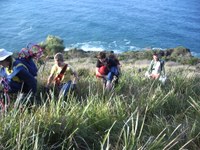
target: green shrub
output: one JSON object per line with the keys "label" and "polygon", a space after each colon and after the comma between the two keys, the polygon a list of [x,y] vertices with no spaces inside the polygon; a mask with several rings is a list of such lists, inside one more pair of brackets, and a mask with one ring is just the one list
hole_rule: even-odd
{"label": "green shrub", "polygon": [[48,35],[45,41],[45,42],[40,43],[40,44],[44,49],[45,47],[45,51],[44,51],[46,55],[53,54],[53,55],[59,52],[63,52],[65,47],[64,45],[64,41],[59,37],[58,36]]}
{"label": "green shrub", "polygon": [[174,48],[172,53],[171,56],[173,57],[182,56],[186,56],[190,57],[191,55],[190,50],[182,46],[180,46],[175,48]]}
{"label": "green shrub", "polygon": [[144,58],[147,59],[151,60],[153,55],[154,51],[148,50],[146,51],[144,51]]}
{"label": "green shrub", "polygon": [[195,65],[199,63],[199,59],[194,57],[193,57],[189,59],[188,60],[188,64],[191,65]]}

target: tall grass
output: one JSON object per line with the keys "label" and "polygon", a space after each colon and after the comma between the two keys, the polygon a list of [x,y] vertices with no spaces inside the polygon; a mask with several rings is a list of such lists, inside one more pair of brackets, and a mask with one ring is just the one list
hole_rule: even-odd
{"label": "tall grass", "polygon": [[[91,71],[82,69],[82,75],[78,84],[78,88],[74,93],[70,93],[64,98],[58,98],[52,89],[51,93],[52,97],[47,97],[44,91],[38,92],[37,100],[43,102],[39,105],[34,105],[30,108],[23,105],[23,110],[11,107],[8,111],[0,115],[0,149],[33,149],[37,150],[48,149],[107,149],[125,150],[132,149],[142,150],[146,149],[150,150],[161,149],[199,149],[200,147],[200,94],[200,77],[188,78],[180,72],[176,73],[172,73],[165,85],[162,85],[161,83],[143,78],[143,72],[139,73],[135,70],[124,70],[119,83],[112,92],[106,92],[102,87],[101,83],[96,79]],[[39,86],[37,87],[42,90],[45,83],[45,77],[48,73],[45,72],[38,77]]]}

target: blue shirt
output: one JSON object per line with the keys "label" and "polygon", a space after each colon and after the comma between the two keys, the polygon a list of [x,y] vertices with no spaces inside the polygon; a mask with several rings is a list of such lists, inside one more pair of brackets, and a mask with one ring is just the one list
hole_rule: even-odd
{"label": "blue shirt", "polygon": [[[8,92],[15,93],[21,91],[25,93],[31,92],[36,93],[37,89],[37,81],[33,75],[29,72],[25,66],[21,65],[19,66],[14,66],[11,74],[8,74],[6,70],[6,68],[2,67],[0,71],[0,76],[5,78],[6,81],[9,87]],[[13,80],[17,78],[19,80]]]}

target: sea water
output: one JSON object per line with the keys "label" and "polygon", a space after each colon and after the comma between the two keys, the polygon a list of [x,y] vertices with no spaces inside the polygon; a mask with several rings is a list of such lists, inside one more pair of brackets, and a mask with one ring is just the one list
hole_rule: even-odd
{"label": "sea water", "polygon": [[24,47],[29,43],[38,43],[44,41],[48,35],[53,35],[58,36],[65,41],[64,42],[66,49],[77,47],[87,51],[113,50],[119,52],[130,50],[139,50],[145,48],[157,48],[161,49],[172,48],[179,46],[183,46],[190,49],[192,51],[193,55],[200,56],[200,0],[31,0],[0,0],[0,48],[5,48],[11,51],[17,51]]}

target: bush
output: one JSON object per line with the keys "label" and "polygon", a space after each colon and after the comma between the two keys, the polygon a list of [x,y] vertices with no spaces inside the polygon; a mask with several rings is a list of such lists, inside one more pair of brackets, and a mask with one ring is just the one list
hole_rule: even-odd
{"label": "bush", "polygon": [[188,60],[188,64],[193,65],[194,65],[198,64],[199,60],[198,58],[193,57]]}
{"label": "bush", "polygon": [[153,55],[154,51],[144,51],[144,58],[150,60],[151,60]]}
{"label": "bush", "polygon": [[71,58],[81,58],[89,56],[87,54],[87,52],[86,52],[81,49],[75,48],[74,48],[70,49],[70,50],[66,52],[66,56],[67,55]]}
{"label": "bush", "polygon": [[44,51],[46,55],[49,54],[53,54],[53,55],[59,52],[63,52],[65,47],[64,45],[64,41],[59,37],[58,36],[48,35],[44,43],[43,41],[40,45],[44,48],[45,48],[45,51]]}
{"label": "bush", "polygon": [[175,48],[174,47],[172,54],[171,55],[172,57],[183,56],[187,56],[191,57],[191,55],[190,50],[182,46],[180,46]]}

